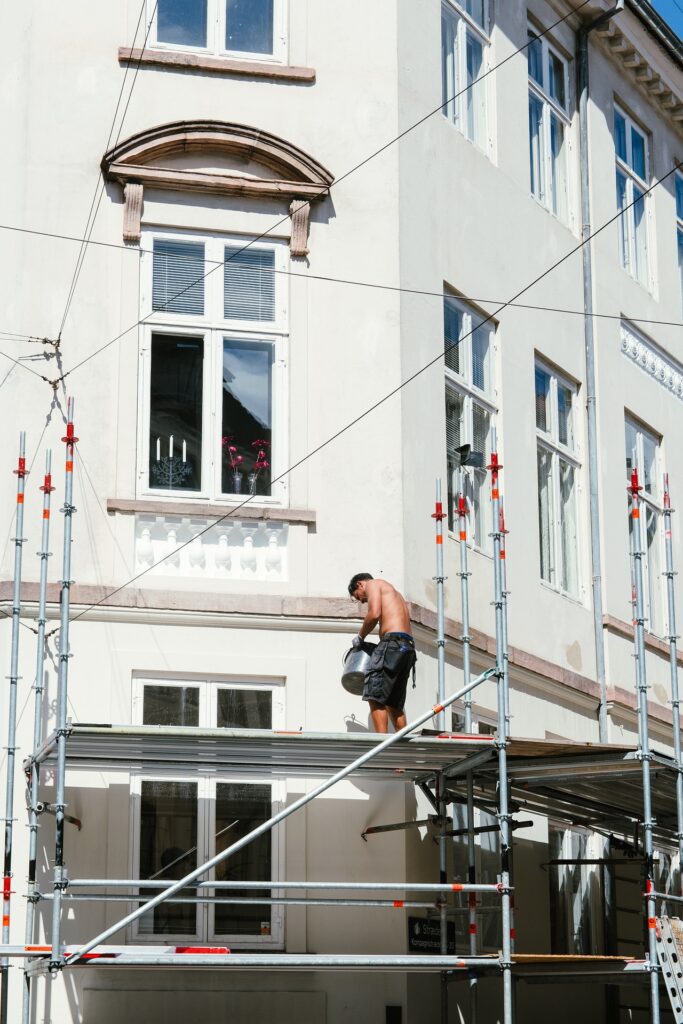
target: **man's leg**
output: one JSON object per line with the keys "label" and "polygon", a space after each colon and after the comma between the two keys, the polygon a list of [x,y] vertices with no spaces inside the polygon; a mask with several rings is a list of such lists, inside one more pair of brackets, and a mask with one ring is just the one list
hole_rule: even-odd
{"label": "man's leg", "polygon": [[373,700],[368,700],[372,722],[376,733],[388,733],[388,719],[387,710],[385,706]]}
{"label": "man's leg", "polygon": [[387,705],[387,710],[394,726],[395,731],[398,731],[406,726],[407,722],[405,711],[394,708]]}

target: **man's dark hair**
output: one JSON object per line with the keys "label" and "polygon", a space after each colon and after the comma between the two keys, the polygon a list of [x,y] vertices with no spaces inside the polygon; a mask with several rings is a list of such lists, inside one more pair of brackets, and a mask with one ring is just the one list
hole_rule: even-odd
{"label": "man's dark hair", "polygon": [[358,585],[362,581],[374,579],[370,573],[356,573],[351,579],[348,586],[348,593],[352,596]]}

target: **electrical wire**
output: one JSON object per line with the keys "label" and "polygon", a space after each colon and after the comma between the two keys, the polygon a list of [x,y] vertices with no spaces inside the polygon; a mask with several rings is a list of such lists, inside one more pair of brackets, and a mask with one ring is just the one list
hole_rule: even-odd
{"label": "electrical wire", "polygon": [[[445,107],[480,83],[528,48],[533,40],[528,38],[527,42],[482,74],[476,81],[469,84],[441,103],[344,173],[322,191],[317,198],[321,198],[326,192],[328,196],[332,190],[378,156],[399,142]],[[129,327],[69,369],[58,379],[62,381],[97,355],[114,344],[141,324],[145,323],[152,314],[151,313]],[[289,220],[289,213],[234,252],[227,262],[238,257],[251,246],[269,235],[280,226]],[[533,39],[541,38],[589,4],[593,0],[582,0],[578,7],[563,16],[546,28],[535,33]],[[175,300],[212,274],[221,264],[217,264],[201,277],[191,283],[172,296],[162,308],[164,309]],[[303,200],[302,205],[311,206],[312,200]]]}
{"label": "electrical wire", "polygon": [[[445,292],[355,279],[308,273],[272,268],[268,273],[291,278],[411,295],[444,299]],[[596,319],[615,320],[626,320],[630,322],[656,326],[683,327],[683,321],[677,321],[642,317],[625,313],[600,313],[594,312],[590,315]],[[585,309],[574,309],[527,303],[509,303],[510,307],[533,311],[537,311],[576,316],[586,316]],[[78,237],[32,230],[4,224],[0,224],[0,230],[18,231],[67,241],[80,242]],[[121,244],[92,240],[88,243],[92,246],[103,246],[135,254],[138,257],[144,254],[142,250]],[[0,336],[5,336],[12,340],[49,343],[50,339],[13,332],[0,330]],[[484,305],[499,305],[503,300],[462,294],[457,294],[456,298],[466,302]],[[205,265],[211,265],[213,268],[224,265],[225,261],[204,260]],[[141,325],[142,321],[138,320],[129,330]],[[167,259],[182,258],[169,253]],[[197,284],[202,278],[192,283]],[[175,294],[170,301],[175,301]]]}
{"label": "electrical wire", "polygon": [[[676,172],[680,165],[676,165],[646,190],[640,198],[633,201],[583,239],[579,244],[571,249],[474,327],[451,344],[441,348],[438,354],[334,433],[271,480],[271,484],[277,483],[346,433],[423,374],[484,325],[494,319],[505,309],[583,248],[589,242],[613,224],[646,195]],[[232,517],[255,498],[256,494],[251,494],[242,501],[182,543],[173,550],[73,616],[69,621],[75,621],[138,581],[149,572],[159,566],[226,520]]]}
{"label": "electrical wire", "polygon": [[[86,223],[85,234],[82,240],[57,337],[61,339],[81,272],[92,233],[105,189],[101,169],[97,180]],[[134,51],[147,0],[142,0],[135,32],[114,113],[105,147],[105,153],[109,150],[130,66],[130,60]],[[132,83],[120,122],[115,144],[118,143],[133,92],[159,0],[155,0],[154,6],[146,32],[140,56],[136,65]]]}

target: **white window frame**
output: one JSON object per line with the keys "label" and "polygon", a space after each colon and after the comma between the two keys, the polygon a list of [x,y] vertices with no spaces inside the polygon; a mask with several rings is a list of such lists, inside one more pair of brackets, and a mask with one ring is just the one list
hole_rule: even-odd
{"label": "white window frame", "polygon": [[[641,545],[644,592],[643,599],[646,630],[656,636],[662,637],[667,633],[664,579],[662,573],[665,565],[663,542],[663,490],[662,485],[664,470],[661,436],[628,412],[625,416],[625,429],[627,423],[636,431],[636,459],[640,484],[643,489],[639,492]],[[649,549],[647,542],[647,508],[655,514],[657,524],[656,537],[659,571],[653,576]],[[655,448],[655,460],[654,487],[652,492],[647,492],[644,487],[644,471],[645,461],[643,440],[646,436]],[[655,607],[651,606],[654,597]]]}
{"label": "white window frame", "polygon": [[[635,185],[645,193],[649,188],[650,168],[650,155],[649,136],[632,117],[616,102],[614,108],[613,131],[615,150],[615,160],[616,170],[622,173],[626,180],[625,213],[623,217],[625,229],[625,252],[621,252],[621,239],[619,243],[620,253],[620,265],[632,278],[649,290],[653,290],[652,255],[653,250],[650,225],[651,207],[648,194],[644,195],[645,265],[643,276],[638,276],[636,242],[634,198],[633,190]],[[632,169],[632,144],[631,129],[643,138],[644,146],[646,178],[642,178]],[[627,156],[626,162],[618,155],[616,144],[616,127],[615,123],[617,114],[625,119]]]}
{"label": "white window frame", "polygon": [[[204,775],[179,772],[170,764],[153,772],[132,772],[130,778],[130,878],[138,877],[140,858],[141,783],[148,781],[197,783],[197,817],[198,863],[206,861],[215,851],[212,838],[215,834],[216,785],[222,783],[248,783],[271,785],[271,812],[276,815],[286,804],[286,787],[284,781],[256,773],[239,772]],[[149,673],[133,679],[133,724],[142,726],[144,686],[195,687],[199,690],[199,728],[216,728],[216,701],[211,698],[221,689],[267,690],[272,693],[272,731],[283,728],[285,720],[284,695],[284,680],[241,677],[208,677],[201,678],[158,675]],[[152,944],[194,941],[208,943],[220,941],[241,948],[282,948],[284,944],[284,916],[282,907],[270,906],[271,930],[269,935],[229,935],[214,932],[214,905],[197,903],[197,930],[195,935],[140,932],[138,921],[128,928],[129,941]],[[285,849],[285,829],[271,830],[271,859],[273,880],[283,876]],[[210,880],[215,878],[215,870],[205,876]],[[273,890],[272,897],[283,895],[279,890]]]}
{"label": "white window frame", "polygon": [[[585,956],[603,952],[605,939],[602,923],[602,895],[601,872],[598,864],[552,865],[559,876],[564,876],[564,884],[561,889],[553,885],[553,874],[550,875],[551,893],[550,897],[551,911],[558,910],[560,901],[564,898],[565,904],[563,916],[568,927],[581,918],[587,899],[590,912],[590,950],[580,950]],[[584,857],[579,859],[598,859],[605,856],[607,840],[605,836],[580,826],[569,825],[565,822],[550,820],[548,824],[550,845],[550,832],[561,833],[560,859],[572,860],[574,853],[572,840],[576,837],[580,840],[585,837],[586,848]],[[553,953],[561,955],[572,955],[579,952],[576,947],[576,931],[572,937],[565,933],[562,950],[553,949]],[[579,874],[576,889],[567,885],[568,881],[577,882],[577,878],[569,878],[572,872]]]}
{"label": "white window frame", "polygon": [[676,226],[677,234],[676,239],[680,289],[680,304],[683,308],[683,198],[679,210],[678,197],[678,189],[683,193],[683,174],[677,170],[675,177],[675,194]]}
{"label": "white window frame", "polygon": [[[569,64],[567,59],[557,47],[553,45],[534,23],[528,22],[528,33],[535,35],[542,47],[542,86],[528,73],[528,92],[542,103],[541,133],[540,193],[536,194],[532,189],[531,195],[549,212],[565,224],[573,224],[573,204],[571,200],[569,169],[570,165],[569,156],[571,149],[570,87]],[[565,195],[557,197],[554,204],[552,165],[551,123],[552,115],[557,116],[564,126],[563,169]],[[561,62],[563,69],[566,107],[562,107],[558,102],[551,97],[548,82],[548,57],[551,53]],[[531,139],[529,139],[529,156],[531,160]]]}
{"label": "white window frame", "polygon": [[[449,302],[460,310],[463,316],[463,342],[459,345],[462,373],[458,374],[449,368],[444,359],[445,392],[455,391],[463,398],[463,428],[461,438],[461,444],[473,443],[473,406],[477,405],[490,415],[487,445],[490,449],[492,431],[496,426],[498,412],[496,379],[497,347],[497,325],[491,321],[484,325],[489,337],[489,393],[474,385],[472,378],[472,342],[474,322],[479,316],[478,312],[450,292],[444,291],[444,303]],[[468,500],[467,531],[467,545],[486,555],[491,555],[492,551],[489,522],[484,523],[481,536],[476,535],[473,504]],[[457,478],[448,481],[450,491],[454,497],[458,492]],[[455,537],[458,527],[455,517],[450,535]],[[468,474],[472,471],[466,466],[464,471]],[[453,510],[449,507],[449,516]],[[458,469],[453,476],[457,477]]]}
{"label": "white window frame", "polygon": [[[272,435],[275,441],[268,453],[272,480],[286,472],[289,457],[288,332],[288,250],[286,242],[277,240],[250,245],[249,249],[274,250],[275,319],[271,321],[220,320],[217,315],[223,308],[223,271],[216,266],[224,263],[223,252],[226,245],[245,246],[249,240],[235,235],[214,235],[164,228],[144,227],[141,238],[141,302],[140,363],[138,403],[139,414],[137,491],[140,497],[161,498],[166,501],[233,503],[244,498],[249,491],[246,481],[240,496],[221,491],[222,408],[221,397],[223,339],[262,341],[273,343],[272,386]],[[170,335],[202,337],[204,342],[202,422],[202,488],[196,491],[152,487],[149,479],[150,439],[150,402],[152,335],[156,332]],[[153,277],[153,246],[155,238],[203,243],[205,247],[204,316],[198,316],[167,311],[154,311],[152,307]],[[257,495],[250,501],[253,505],[286,507],[289,500],[287,476],[273,483],[271,496]]]}
{"label": "white window frame", "polygon": [[489,1],[485,0],[485,23],[482,27],[469,15],[457,0],[441,0],[442,18],[446,17],[454,21],[453,72],[452,87],[448,82],[448,72],[444,62],[446,57],[444,41],[442,37],[442,97],[444,101],[443,114],[467,140],[487,154],[490,149],[488,123],[490,103],[489,99],[488,78],[480,82],[478,95],[482,106],[480,131],[482,137],[476,137],[477,133],[470,134],[468,125],[467,52],[466,44],[468,35],[473,36],[482,48],[482,70],[480,78],[488,74],[490,63]]}
{"label": "white window frame", "polygon": [[225,49],[221,43],[225,40],[226,20],[226,0],[207,0],[207,46],[197,46],[159,41],[157,27],[158,23],[157,8],[153,0],[147,0],[147,9],[146,24],[154,17],[150,35],[150,45],[156,49],[179,52],[202,53],[241,60],[277,63],[285,63],[287,59],[287,36],[288,0],[273,0],[273,53],[267,53]]}
{"label": "white window frame", "polygon": [[[550,376],[549,431],[544,431],[535,425],[537,461],[539,448],[551,455],[552,497],[553,502],[552,539],[555,562],[552,570],[555,580],[547,580],[541,575],[541,584],[575,601],[583,602],[585,598],[582,568],[581,518],[579,513],[582,503],[581,469],[582,465],[578,410],[578,385],[541,358],[537,356],[534,361],[534,373],[538,369]],[[562,536],[560,466],[561,461],[569,464],[574,469],[574,510],[577,546],[576,559],[576,593],[565,589],[558,580],[562,579],[564,572],[562,561]],[[574,446],[570,447],[559,440],[559,429],[558,384],[572,392],[572,425]],[[534,419],[536,420],[536,394],[534,381]],[[540,545],[540,523],[537,516],[537,524]]]}

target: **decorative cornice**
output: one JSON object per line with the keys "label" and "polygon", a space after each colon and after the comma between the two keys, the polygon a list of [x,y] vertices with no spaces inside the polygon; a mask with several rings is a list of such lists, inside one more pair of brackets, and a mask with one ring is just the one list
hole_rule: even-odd
{"label": "decorative cornice", "polygon": [[[104,177],[123,185],[125,194],[124,219],[124,241],[134,241],[140,238],[140,222],[145,186],[165,190],[248,197],[256,200],[273,198],[289,201],[292,220],[291,246],[293,255],[306,255],[310,209],[312,201],[324,199],[335,178],[324,166],[293,144],[275,135],[247,125],[211,120],[192,120],[168,123],[144,130],[116,145],[104,155],[101,164]],[[216,154],[241,162],[253,162],[265,170],[265,175],[246,174],[228,166],[223,170],[213,167]],[[207,156],[207,169],[180,166],[178,160],[189,153]]]}
{"label": "decorative cornice", "polygon": [[620,332],[622,353],[631,360],[645,373],[678,399],[683,401],[683,366],[653,342],[643,336],[623,320]]}

